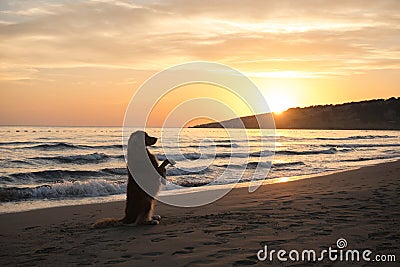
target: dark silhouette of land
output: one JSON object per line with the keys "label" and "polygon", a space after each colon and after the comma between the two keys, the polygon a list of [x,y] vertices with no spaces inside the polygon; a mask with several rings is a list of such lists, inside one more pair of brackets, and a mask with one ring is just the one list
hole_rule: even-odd
{"label": "dark silhouette of land", "polygon": [[400,97],[394,97],[387,99],[382,99],[370,100],[333,105],[320,105],[301,108],[291,108],[279,114],[272,113],[261,114],[231,119],[225,121],[196,125],[191,128],[242,128],[244,126],[249,129],[270,128],[272,124],[258,123],[267,119],[264,118],[273,116],[275,122],[276,128],[281,129],[360,129],[383,130],[400,130]]}

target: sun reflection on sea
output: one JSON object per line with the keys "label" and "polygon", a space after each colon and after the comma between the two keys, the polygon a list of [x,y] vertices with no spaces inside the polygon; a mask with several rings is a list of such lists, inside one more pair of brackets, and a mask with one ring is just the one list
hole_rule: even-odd
{"label": "sun reflection on sea", "polygon": [[290,181],[289,177],[280,177],[282,178],[277,178],[276,181],[278,183],[282,183]]}

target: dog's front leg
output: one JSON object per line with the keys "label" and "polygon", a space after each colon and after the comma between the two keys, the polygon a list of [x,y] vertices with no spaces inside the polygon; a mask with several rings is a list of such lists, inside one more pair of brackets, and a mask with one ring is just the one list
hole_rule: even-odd
{"label": "dog's front leg", "polygon": [[160,224],[159,220],[151,219],[153,220],[145,221],[144,224],[149,225],[156,225]]}
{"label": "dog's front leg", "polygon": [[153,215],[152,218],[152,220],[155,220],[160,221],[161,220],[161,216],[159,215]]}

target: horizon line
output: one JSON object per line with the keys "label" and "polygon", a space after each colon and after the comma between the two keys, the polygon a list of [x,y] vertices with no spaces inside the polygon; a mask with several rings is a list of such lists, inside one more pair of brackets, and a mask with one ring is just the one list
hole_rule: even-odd
{"label": "horizon line", "polygon": [[[309,108],[321,106],[340,105],[355,103],[370,101],[382,100],[385,101],[390,99],[395,98],[395,99],[400,98],[400,96],[390,96],[392,97],[384,98],[377,98],[361,100],[357,101],[345,102],[333,104],[319,104],[307,106],[304,106],[290,107],[285,110],[277,112],[273,111],[265,112],[266,113],[252,114],[240,116],[241,117],[255,116],[265,114],[280,114],[285,112],[289,110],[290,109],[305,108]],[[106,128],[107,126],[108,128],[125,127],[122,125],[53,125],[31,124],[26,124],[28,125],[22,124],[0,124],[0,127],[16,127],[20,126],[25,127],[94,127],[102,127]],[[190,127],[181,127],[177,126],[173,127],[152,126],[146,128],[192,128]],[[224,120],[229,120],[234,119],[240,117],[236,117],[234,118],[228,118]],[[143,126],[125,126],[128,127],[136,127],[140,128]]]}

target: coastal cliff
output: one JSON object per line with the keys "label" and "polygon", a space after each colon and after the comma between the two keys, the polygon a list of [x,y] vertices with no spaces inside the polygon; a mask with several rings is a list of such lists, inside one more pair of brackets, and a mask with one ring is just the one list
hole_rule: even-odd
{"label": "coastal cliff", "polygon": [[[400,97],[393,97],[388,99],[379,99],[333,105],[322,105],[299,108],[291,108],[278,114],[272,113],[275,123],[276,128],[281,129],[358,129],[385,130],[400,130]],[[222,128],[223,126],[227,128],[242,128],[243,124],[246,128],[253,129],[260,128],[258,122],[267,116],[272,116],[268,113],[231,119],[225,121],[196,125],[191,128]]]}

